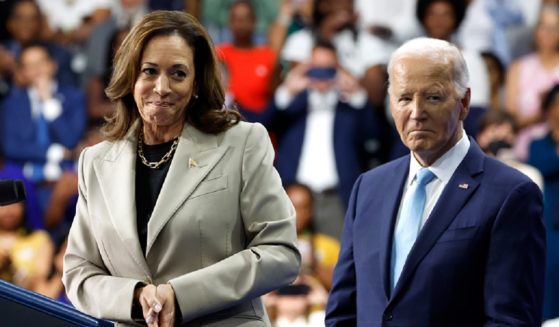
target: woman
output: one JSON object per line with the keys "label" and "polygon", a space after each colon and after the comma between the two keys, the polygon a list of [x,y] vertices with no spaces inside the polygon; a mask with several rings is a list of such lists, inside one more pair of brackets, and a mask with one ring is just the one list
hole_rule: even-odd
{"label": "woman", "polygon": [[559,82],[559,5],[544,5],[541,10],[537,26],[534,31],[535,52],[527,55],[513,62],[508,71],[505,88],[505,107],[516,119],[521,129],[518,140],[515,146],[515,154],[521,160],[526,160],[530,141],[544,135],[547,129],[542,125],[541,100],[542,96],[554,83]]}
{"label": "woman", "polygon": [[238,112],[221,108],[224,101],[215,55],[207,34],[191,15],[180,12],[157,11],[147,15],[127,36],[115,57],[113,77],[107,89],[108,98],[116,102],[116,113],[108,120],[105,130],[108,140],[82,151],[79,167],[79,196],[76,215],[69,237],[64,263],[63,279],[70,301],[80,309],[95,316],[129,324],[136,320],[152,326],[194,325],[229,326],[266,326],[270,324],[259,296],[292,281],[298,273],[300,258],[296,245],[294,210],[273,167],[273,150],[265,129],[260,125],[241,122]]}

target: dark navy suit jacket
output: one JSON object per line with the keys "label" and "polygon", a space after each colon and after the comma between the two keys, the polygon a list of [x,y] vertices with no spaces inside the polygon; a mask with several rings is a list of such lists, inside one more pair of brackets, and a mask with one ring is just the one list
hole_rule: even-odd
{"label": "dark navy suit jacket", "polygon": [[[9,94],[0,105],[1,122],[0,135],[4,156],[9,160],[18,164],[29,162],[40,164],[46,163],[46,156],[49,145],[39,145],[37,141],[35,120],[32,115],[31,103],[26,89],[14,87]],[[70,149],[76,146],[83,136],[86,120],[85,97],[81,90],[67,86],[59,86],[55,96],[62,102],[62,113],[54,120],[48,123],[48,130],[51,144],[58,143]]]}
{"label": "dark navy suit jacket", "polygon": [[360,176],[354,187],[345,221],[339,260],[334,273],[333,285],[327,307],[327,326],[528,326],[541,326],[545,252],[545,233],[542,217],[542,195],[537,186],[521,173],[483,154],[472,139],[470,149],[445,188],[411,250],[395,289],[390,291],[390,268],[394,226],[403,188],[409,169],[409,155],[383,165]]}
{"label": "dark navy suit jacket", "polygon": [[[367,143],[377,139],[380,134],[379,125],[374,113],[374,109],[368,104],[361,108],[355,108],[345,102],[339,101],[336,106],[334,122],[333,143],[335,158],[339,181],[339,192],[345,205],[347,205],[353,184],[359,175],[367,169],[368,153],[366,149]],[[273,118],[269,116],[264,120],[273,120],[271,129],[277,133],[279,143],[277,157],[276,166],[282,180],[286,184],[296,181],[296,176],[300,161],[306,127],[306,120],[308,112],[308,92],[304,91],[296,96],[291,103],[285,110],[271,109],[274,113]]]}

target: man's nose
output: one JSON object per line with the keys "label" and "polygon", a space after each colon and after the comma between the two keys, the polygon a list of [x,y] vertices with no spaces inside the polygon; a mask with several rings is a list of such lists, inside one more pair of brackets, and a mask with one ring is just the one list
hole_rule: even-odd
{"label": "man's nose", "polygon": [[416,119],[420,119],[424,117],[425,113],[424,103],[420,99],[414,98],[410,104],[411,112],[411,118]]}

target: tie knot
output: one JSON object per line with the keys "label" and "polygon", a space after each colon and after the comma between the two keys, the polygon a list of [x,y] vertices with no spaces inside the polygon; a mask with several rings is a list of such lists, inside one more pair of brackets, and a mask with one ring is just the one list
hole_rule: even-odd
{"label": "tie knot", "polygon": [[416,176],[418,185],[420,185],[425,186],[435,178],[435,174],[430,170],[426,168],[422,168],[417,172]]}

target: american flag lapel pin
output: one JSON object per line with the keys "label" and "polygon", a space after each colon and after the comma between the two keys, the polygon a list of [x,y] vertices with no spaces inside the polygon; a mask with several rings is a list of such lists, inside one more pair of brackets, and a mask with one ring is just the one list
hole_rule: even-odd
{"label": "american flag lapel pin", "polygon": [[459,188],[464,189],[468,189],[469,185],[466,183],[462,183],[458,185]]}
{"label": "american flag lapel pin", "polygon": [[189,160],[188,164],[189,168],[194,168],[198,167],[198,163],[194,160],[195,159],[189,158]]}

